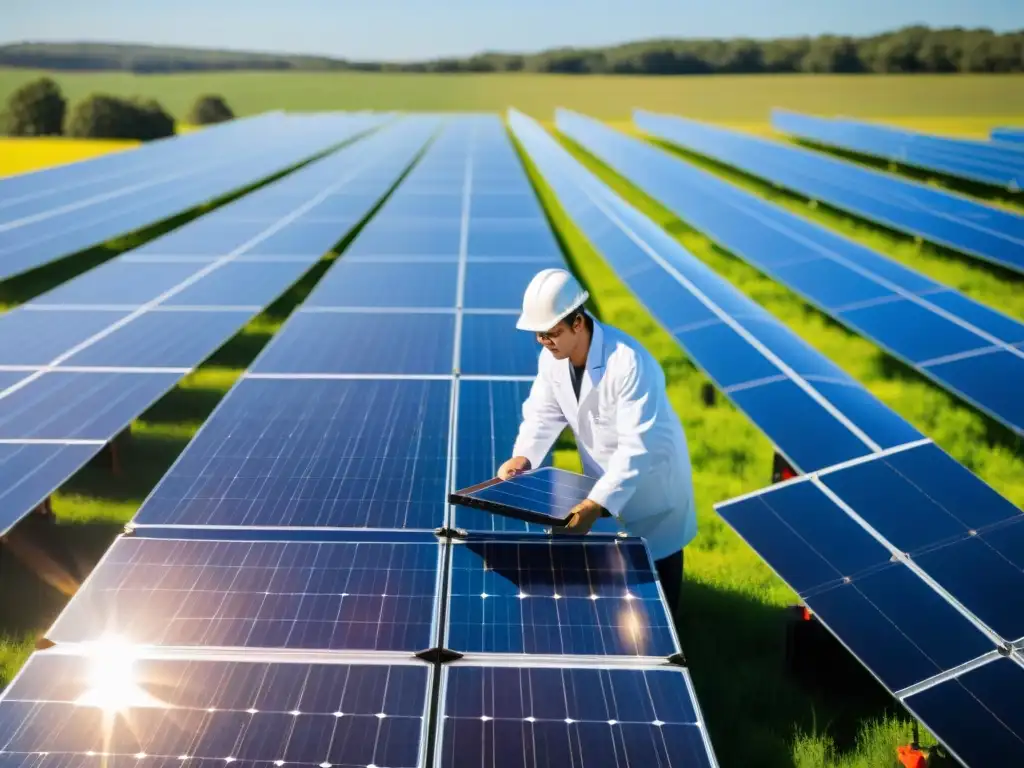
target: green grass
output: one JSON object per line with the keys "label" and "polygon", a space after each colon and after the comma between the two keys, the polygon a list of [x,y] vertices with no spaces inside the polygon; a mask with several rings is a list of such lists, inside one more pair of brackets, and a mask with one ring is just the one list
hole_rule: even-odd
{"label": "green grass", "polygon": [[[318,73],[244,72],[136,76],[128,73],[59,73],[52,73],[72,103],[98,91],[125,96],[140,94],[158,99],[180,119],[201,93],[222,93],[238,115],[278,108],[297,110],[350,109],[469,110],[505,110],[509,105],[546,120],[557,105],[578,109],[602,118],[625,119],[634,107],[676,112],[694,117],[722,120],[765,121],[772,106],[822,113],[838,113],[866,117],[909,117],[957,115],[966,118],[983,117],[986,124],[1010,122],[1024,113],[1024,75],[857,76],[829,75],[684,76],[654,77],[545,75],[525,73],[489,74]],[[0,68],[0,94],[1,98],[41,72]]]}

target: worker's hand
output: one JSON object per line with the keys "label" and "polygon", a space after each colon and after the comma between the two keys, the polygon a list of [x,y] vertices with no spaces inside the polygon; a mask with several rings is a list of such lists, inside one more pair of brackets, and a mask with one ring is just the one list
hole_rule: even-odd
{"label": "worker's hand", "polygon": [[510,459],[503,463],[499,469],[497,475],[499,479],[506,480],[514,476],[518,475],[531,469],[531,462],[526,457],[518,456]]}
{"label": "worker's hand", "polygon": [[605,512],[603,507],[590,499],[586,499],[571,510],[569,521],[564,527],[553,529],[560,532],[580,535],[588,533],[594,524]]}

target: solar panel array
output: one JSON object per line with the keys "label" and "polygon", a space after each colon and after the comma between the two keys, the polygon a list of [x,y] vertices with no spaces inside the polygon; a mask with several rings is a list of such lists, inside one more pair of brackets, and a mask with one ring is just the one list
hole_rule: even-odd
{"label": "solar panel array", "polygon": [[992,140],[1006,142],[1024,142],[1024,129],[1020,128],[1001,127],[992,129],[990,135]]}
{"label": "solar panel array", "polygon": [[720,513],[821,618],[824,624],[952,751],[968,765],[984,765],[993,758],[1024,760],[1024,733],[1019,710],[1010,703],[1019,699],[1023,634],[1024,514],[897,416],[686,251],[677,242],[587,171],[532,119],[512,111],[510,126],[575,224],[659,322],[677,338],[689,355],[807,475],[719,507]]}
{"label": "solar panel array", "polygon": [[1024,381],[1024,325],[872,250],[643,142],[632,138],[587,117],[563,110],[557,114],[557,128],[668,208],[723,247],[796,292],[831,317],[874,342],[927,377],[1017,432],[1024,436],[1024,402],[1011,382]]}
{"label": "solar panel array", "polygon": [[[559,538],[452,510],[445,501],[460,477],[492,475],[513,443],[525,386],[534,373],[539,349],[531,337],[514,331],[517,296],[536,269],[561,262],[561,253],[500,120],[490,116],[450,118],[398,188],[224,399],[140,509],[129,533],[117,540],[46,635],[57,646],[34,654],[0,701],[0,740],[9,759],[32,754],[101,755],[349,766],[427,766],[428,734],[435,733],[432,766],[535,765],[537,761],[599,759],[603,765],[715,765],[686,668],[669,661],[681,650],[645,543],[616,535]],[[132,712],[111,727],[93,705],[125,698]],[[153,696],[175,705],[175,711],[144,708]],[[174,249],[137,256],[170,261]]]}
{"label": "solar panel array", "polygon": [[426,142],[431,128],[413,120],[398,123],[74,279],[0,317],[0,534],[6,531],[69,478],[148,407],[211,354],[299,278],[375,206]]}
{"label": "solar panel array", "polygon": [[190,134],[149,144],[130,152],[114,153],[92,160],[0,180],[0,279],[5,279],[165,219],[255,183],[384,123],[384,116],[339,113],[315,116],[272,115],[224,124]]}
{"label": "solar panel array", "polygon": [[909,179],[878,171],[788,143],[783,143],[682,118],[636,110],[633,117],[634,123],[650,135],[725,163],[810,198],[871,221],[1011,270],[1024,273],[1024,216]]}
{"label": "solar panel array", "polygon": [[997,143],[942,137],[841,118],[822,118],[774,108],[771,119],[776,130],[818,143],[952,176],[1018,191],[1024,186],[1024,153],[1015,147]]}

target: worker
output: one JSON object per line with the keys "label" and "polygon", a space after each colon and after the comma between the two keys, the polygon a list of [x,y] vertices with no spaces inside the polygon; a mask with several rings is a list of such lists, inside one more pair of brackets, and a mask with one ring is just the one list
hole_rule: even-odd
{"label": "worker", "polygon": [[587,498],[573,508],[565,532],[585,535],[602,515],[611,514],[627,534],[645,538],[671,610],[677,609],[683,574],[683,548],[696,536],[696,520],[688,448],[683,430],[668,401],[664,374],[658,363],[637,341],[615,328],[598,323],[584,307],[589,295],[568,271],[551,267],[538,272],[525,290],[518,329],[535,333],[541,347],[537,374],[522,408],[522,420],[510,458],[498,469],[498,478],[508,479],[540,465],[567,424],[575,435],[585,475],[598,478]]}

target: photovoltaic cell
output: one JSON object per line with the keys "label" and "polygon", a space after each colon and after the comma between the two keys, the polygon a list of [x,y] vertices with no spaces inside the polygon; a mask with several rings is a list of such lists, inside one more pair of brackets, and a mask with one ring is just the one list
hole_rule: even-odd
{"label": "photovoltaic cell", "polygon": [[208,312],[168,311],[154,311],[144,313],[68,358],[65,364],[78,366],[191,368],[198,365],[220,347],[252,318],[252,310],[222,310]]}
{"label": "photovoltaic cell", "polygon": [[93,643],[113,634],[147,646],[179,647],[398,652],[415,653],[436,645],[434,616],[436,608],[440,546],[433,534],[425,533],[419,539],[393,542],[223,541],[119,537],[46,635],[54,643]]}
{"label": "photovoltaic cell", "polygon": [[581,766],[689,768],[714,765],[687,673],[678,669],[551,667],[524,666],[490,667],[458,663],[445,668],[438,765],[442,768],[465,768],[499,765],[509,768],[531,768],[538,765]]}
{"label": "photovoltaic cell", "polygon": [[1013,765],[1024,762],[1024,719],[1019,703],[1020,692],[1024,683],[1024,663],[1019,659],[1000,658],[909,696],[903,700],[904,705],[933,732],[962,763],[972,766],[999,764]]}
{"label": "photovoltaic cell", "polygon": [[680,651],[645,544],[640,540],[554,541],[525,536],[521,537],[470,539],[453,544],[446,647],[462,653],[534,654],[541,655],[616,655],[666,657]]}
{"label": "photovoltaic cell", "polygon": [[[346,250],[346,255],[400,255],[409,254],[432,255],[453,255],[459,253],[461,232],[459,219],[450,221],[404,220],[385,216],[382,210],[381,223],[377,226],[368,225],[351,244]],[[396,221],[401,223],[396,226]]]}
{"label": "photovoltaic cell", "polygon": [[561,250],[552,232],[547,227],[504,229],[482,226],[470,226],[467,250],[469,256],[481,257],[549,256],[553,258],[561,258]]}
{"label": "photovoltaic cell", "polygon": [[89,310],[85,311],[65,310],[31,311],[20,307],[0,315],[0,365],[47,365],[67,351],[121,319],[128,316],[129,311]]}
{"label": "photovoltaic cell", "polygon": [[524,293],[529,283],[537,273],[544,269],[552,267],[565,269],[565,264],[561,259],[554,258],[546,262],[514,262],[490,261],[467,263],[465,275],[464,304],[465,308],[500,309],[519,311],[522,306]]}
{"label": "photovoltaic cell", "polygon": [[125,261],[117,259],[87,272],[32,300],[34,305],[58,305],[63,304],[86,305],[93,304],[140,305],[156,299],[169,289],[176,286],[197,271],[196,264],[158,262],[150,263]]}
{"label": "photovoltaic cell", "polygon": [[[119,656],[116,648],[95,659],[91,657],[42,652],[34,654],[0,699],[0,739],[8,762],[31,761],[41,766],[77,764],[105,759],[110,752],[124,760],[177,764],[183,757],[191,764],[210,765],[236,761],[242,765],[326,765],[348,768],[356,766],[422,766],[424,720],[430,671],[426,664],[322,663],[135,658]],[[135,690],[108,691],[102,684],[104,673],[129,682]],[[115,717],[103,708],[109,695],[121,709]]]}
{"label": "photovoltaic cell", "polygon": [[437,529],[445,521],[447,444],[451,383],[443,380],[307,380],[243,379],[224,399],[140,509],[134,522],[141,525],[239,526]]}
{"label": "photovoltaic cell", "polygon": [[519,476],[500,481],[479,484],[455,491],[452,501],[463,506],[470,506],[514,517],[518,516],[540,524],[561,524],[566,521],[571,510],[587,498],[595,483],[595,478],[552,467],[542,467]]}
{"label": "photovoltaic cell", "polygon": [[298,312],[292,316],[250,369],[256,373],[279,373],[298,374],[315,373],[404,374],[408,375],[451,374],[452,367],[455,321],[452,314],[314,313]]}
{"label": "photovoltaic cell", "polygon": [[538,359],[541,349],[535,335],[515,328],[517,316],[513,314],[467,314],[463,317],[460,371],[466,375],[499,376],[521,375],[534,377],[537,373]]}
{"label": "photovoltaic cell", "polygon": [[6,534],[23,516],[47,498],[53,490],[61,485],[101,449],[102,445],[76,444],[0,444],[0,535]]}
{"label": "photovoltaic cell", "polygon": [[0,398],[0,439],[42,439],[109,440],[116,436],[129,423],[177,383],[181,375],[176,373],[68,372],[50,371]]}
{"label": "photovoltaic cell", "polygon": [[454,308],[456,301],[458,263],[417,262],[396,264],[391,262],[348,261],[344,258],[326,274],[306,301],[304,307],[334,306],[339,307],[401,307]]}
{"label": "photovoltaic cell", "polygon": [[190,222],[187,226],[174,230],[131,251],[132,256],[155,255],[202,255],[218,257],[227,255],[258,236],[272,223],[273,219],[253,220],[222,220],[218,210],[217,215],[204,216]]}
{"label": "photovoltaic cell", "polygon": [[480,194],[473,194],[471,202],[471,214],[475,219],[492,218],[528,218],[533,217],[543,219],[544,212],[536,196],[527,185],[521,192],[513,194],[504,193]]}
{"label": "photovoltaic cell", "polygon": [[263,307],[271,304],[310,269],[311,264],[303,261],[283,261],[279,262],[227,262],[188,287],[168,299],[165,303],[170,306],[222,306],[233,305]]}

